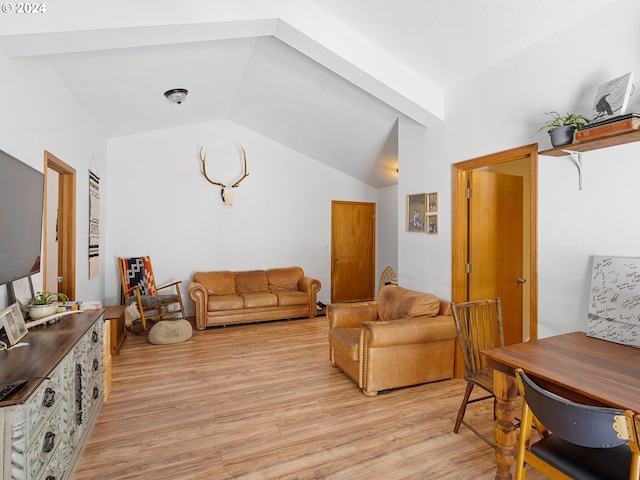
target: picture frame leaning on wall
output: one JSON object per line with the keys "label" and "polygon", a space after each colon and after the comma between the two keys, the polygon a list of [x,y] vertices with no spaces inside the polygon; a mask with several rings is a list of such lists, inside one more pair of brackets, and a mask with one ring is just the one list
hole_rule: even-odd
{"label": "picture frame leaning on wall", "polygon": [[28,308],[29,302],[35,295],[31,276],[26,277],[13,281],[8,285],[9,303],[17,302],[24,318],[28,319]]}

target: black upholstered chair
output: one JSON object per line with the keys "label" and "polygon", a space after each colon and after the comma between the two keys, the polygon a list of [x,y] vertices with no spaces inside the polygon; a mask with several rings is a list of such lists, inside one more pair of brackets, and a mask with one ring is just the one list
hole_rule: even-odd
{"label": "black upholstered chair", "polygon": [[[552,479],[613,480],[639,479],[640,469],[636,428],[637,418],[632,412],[612,408],[591,406],[575,403],[546,390],[532,381],[520,368],[516,372],[519,391],[523,398],[523,404],[516,472],[516,480],[526,479],[526,467],[530,466]],[[539,440],[532,443],[531,439],[533,426],[535,426]]]}

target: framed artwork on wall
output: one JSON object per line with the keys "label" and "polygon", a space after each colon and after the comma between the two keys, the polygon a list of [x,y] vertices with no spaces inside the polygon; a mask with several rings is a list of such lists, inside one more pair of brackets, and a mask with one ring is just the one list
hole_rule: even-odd
{"label": "framed artwork on wall", "polygon": [[407,232],[425,232],[426,195],[424,192],[420,194],[407,195],[407,211],[406,228]]}
{"label": "framed artwork on wall", "polygon": [[427,234],[437,234],[439,233],[438,222],[438,215],[428,215],[426,216],[427,222],[426,220],[427,226]]}
{"label": "framed artwork on wall", "polygon": [[428,193],[427,196],[427,212],[437,212],[438,210],[438,194],[439,193],[436,192],[432,193]]}
{"label": "framed artwork on wall", "polygon": [[4,326],[5,332],[11,346],[15,345],[18,341],[24,337],[28,332],[25,322],[18,304],[14,303],[0,312],[0,317]]}

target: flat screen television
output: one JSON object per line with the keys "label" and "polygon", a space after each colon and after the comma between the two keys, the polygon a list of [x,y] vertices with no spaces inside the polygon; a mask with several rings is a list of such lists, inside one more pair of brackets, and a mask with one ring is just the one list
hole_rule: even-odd
{"label": "flat screen television", "polygon": [[9,283],[40,271],[42,239],[43,205],[44,189],[44,174],[0,149],[0,285]]}

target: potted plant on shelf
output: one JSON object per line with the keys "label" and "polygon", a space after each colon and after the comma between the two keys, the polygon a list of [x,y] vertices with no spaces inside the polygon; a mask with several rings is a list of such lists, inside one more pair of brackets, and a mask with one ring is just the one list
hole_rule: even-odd
{"label": "potted plant on shelf", "polygon": [[573,141],[575,131],[580,129],[587,125],[590,121],[587,117],[580,115],[567,113],[564,117],[554,111],[544,113],[547,115],[551,115],[552,119],[542,125],[538,131],[545,129],[548,130],[553,147],[558,147],[564,145],[571,144]]}
{"label": "potted plant on shelf", "polygon": [[58,302],[67,302],[68,298],[65,294],[54,292],[45,291],[43,292],[37,292],[35,296],[29,299],[29,317],[36,320],[55,314],[57,312]]}

